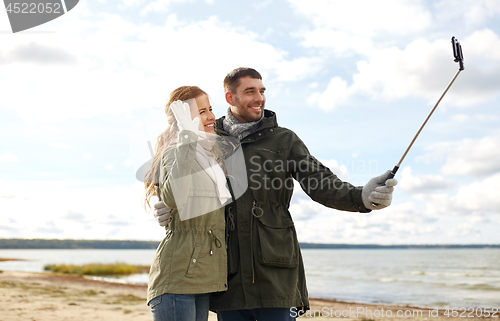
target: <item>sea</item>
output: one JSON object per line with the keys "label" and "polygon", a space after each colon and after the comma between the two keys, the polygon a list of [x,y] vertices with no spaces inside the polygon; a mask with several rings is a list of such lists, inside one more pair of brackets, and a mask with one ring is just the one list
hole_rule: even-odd
{"label": "sea", "polygon": [[[500,249],[434,249],[303,249],[302,253],[305,266],[309,297],[331,299],[347,302],[390,304],[415,307],[444,308],[450,307],[467,308],[500,309]],[[150,265],[152,260],[155,250],[122,250],[30,249],[16,250],[0,249],[0,258],[22,259],[22,261],[10,261],[0,262],[0,270],[8,271],[44,272],[44,266],[50,264],[114,263],[119,262],[141,265]],[[147,284],[148,274],[137,274],[125,277],[95,277],[102,281],[138,284]]]}

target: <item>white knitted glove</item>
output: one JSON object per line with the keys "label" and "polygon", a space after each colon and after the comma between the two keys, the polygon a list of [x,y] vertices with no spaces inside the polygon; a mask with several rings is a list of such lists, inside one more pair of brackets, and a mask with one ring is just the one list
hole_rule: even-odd
{"label": "white knitted glove", "polygon": [[191,118],[190,106],[186,103],[179,100],[171,104],[170,107],[172,110],[177,121],[178,126],[180,130],[189,130],[197,134],[199,130],[200,117]]}
{"label": "white knitted glove", "polygon": [[153,214],[155,218],[158,222],[161,227],[166,226],[170,223],[172,219],[171,214],[172,216],[172,209],[166,206],[166,205],[162,200],[154,205],[155,211],[154,209]]}
{"label": "white knitted glove", "polygon": [[388,171],[381,175],[377,177],[373,178],[363,187],[362,192],[362,198],[364,206],[368,209],[374,210],[378,210],[387,207],[391,204],[392,195],[394,188],[397,184],[397,180],[393,178],[388,180],[387,178],[391,172],[389,169]]}

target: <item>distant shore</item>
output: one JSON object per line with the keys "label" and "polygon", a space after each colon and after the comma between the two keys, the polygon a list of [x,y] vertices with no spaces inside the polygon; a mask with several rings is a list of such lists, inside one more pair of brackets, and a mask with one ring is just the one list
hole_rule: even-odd
{"label": "distant shore", "polygon": [[[76,316],[81,321],[107,320],[140,321],[152,321],[152,316],[145,301],[147,287],[143,285],[138,285],[111,283],[92,280],[82,277],[44,273],[34,273],[5,271],[0,274],[0,314],[3,320],[26,320],[51,321],[74,320]],[[315,316],[317,320],[333,320],[335,319],[369,321],[405,319],[409,321],[432,320],[441,321],[453,319],[444,315],[445,310],[424,309],[415,307],[350,303],[319,299],[311,299],[311,310],[303,317],[307,318]],[[211,312],[210,321],[216,320],[216,315]]]}
{"label": "distant shore", "polygon": [[[0,239],[0,249],[156,249],[159,243],[158,241],[141,241],[119,240],[81,240],[59,239]],[[392,245],[370,244],[339,244],[317,243],[300,243],[301,249],[435,249],[469,249],[492,248],[500,248],[500,244],[400,244]]]}

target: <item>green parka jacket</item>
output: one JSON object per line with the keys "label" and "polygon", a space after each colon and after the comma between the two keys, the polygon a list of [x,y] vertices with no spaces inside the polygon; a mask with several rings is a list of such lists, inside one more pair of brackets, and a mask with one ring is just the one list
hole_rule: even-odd
{"label": "green parka jacket", "polygon": [[[355,212],[371,212],[363,206],[361,195],[362,187],[355,187],[341,180],[312,156],[300,138],[293,131],[278,126],[275,113],[265,109],[265,117],[259,124],[258,131],[241,140],[247,170],[249,187],[246,192],[233,203],[226,206],[226,223],[228,254],[228,291],[211,294],[210,310],[227,310],[280,307],[285,308],[309,309],[309,304],[303,263],[295,228],[289,209],[295,179],[299,182],[303,190],[314,200],[328,207]],[[216,120],[216,133],[220,135],[229,135],[223,129],[223,118]]]}
{"label": "green parka jacket", "polygon": [[213,202],[218,200],[213,181],[203,170],[195,159],[198,136],[190,131],[181,131],[179,135],[178,144],[169,147],[165,150],[162,161],[163,171],[167,178],[160,186],[161,199],[172,209],[172,221],[167,227],[167,235],[159,245],[154,257],[149,276],[147,299],[148,303],[154,298],[165,293],[188,294],[208,293],[227,290],[227,259],[225,241],[225,219],[223,206],[209,213],[182,221],[180,219],[171,185],[172,170],[188,179],[184,182],[186,202]]}

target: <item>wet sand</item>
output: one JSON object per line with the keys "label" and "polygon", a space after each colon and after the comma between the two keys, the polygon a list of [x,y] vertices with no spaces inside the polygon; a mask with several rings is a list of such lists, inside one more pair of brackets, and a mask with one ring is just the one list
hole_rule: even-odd
{"label": "wet sand", "polygon": [[[57,321],[72,320],[87,321],[104,320],[108,321],[117,320],[151,321],[152,317],[148,307],[145,302],[146,292],[146,286],[102,282],[74,276],[39,273],[15,272],[5,271],[0,274],[0,321],[7,321],[27,320],[32,321]],[[397,306],[364,304],[340,302],[329,300],[311,299],[311,310],[301,319],[332,320],[336,319],[372,321],[384,320],[433,321],[439,321],[455,319],[444,315],[445,310],[434,310]],[[211,312],[209,320],[215,321],[217,316]],[[498,320],[498,318],[482,318],[485,319]]]}

